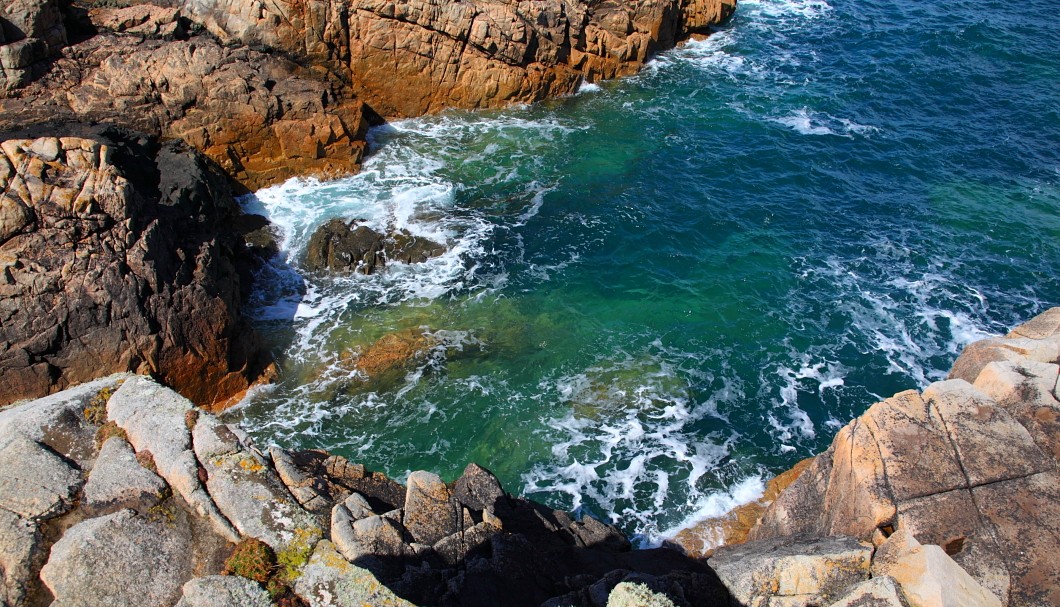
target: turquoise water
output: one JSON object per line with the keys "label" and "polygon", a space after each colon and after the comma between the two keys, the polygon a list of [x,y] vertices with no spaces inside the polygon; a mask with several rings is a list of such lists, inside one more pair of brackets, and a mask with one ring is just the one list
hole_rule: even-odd
{"label": "turquoise water", "polygon": [[[661,56],[637,77],[585,87],[575,97],[501,111],[448,114],[386,125],[371,132],[372,154],[358,176],[329,183],[297,181],[259,192],[247,208],[268,215],[283,232],[284,253],[260,280],[254,312],[282,365],[282,381],[253,395],[234,413],[261,442],[332,450],[398,477],[413,469],[431,469],[452,480],[470,460],[493,469],[509,489],[563,508],[593,511],[651,543],[686,523],[754,497],[764,479],[825,448],[838,428],[880,398],[942,378],[963,345],[1060,303],[1060,48],[1054,4],[1040,0],[1015,5],[980,0],[948,3],[764,0],[742,2],[731,23],[709,38]],[[300,275],[297,266],[311,231],[331,217],[358,218],[380,229],[403,227],[448,243],[449,253],[419,266],[392,265],[384,275],[329,278]],[[428,333],[431,353],[386,382],[365,382],[354,374],[349,359],[389,332]]]}

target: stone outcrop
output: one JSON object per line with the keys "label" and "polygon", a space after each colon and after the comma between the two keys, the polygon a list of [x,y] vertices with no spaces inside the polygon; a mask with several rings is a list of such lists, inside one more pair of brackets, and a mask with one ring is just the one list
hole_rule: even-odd
{"label": "stone outcrop", "polygon": [[213,164],[178,141],[161,144],[134,133],[114,128],[69,126],[50,130],[68,136],[10,137],[0,142],[0,400],[4,402],[44,394],[109,373],[124,371],[151,372],[200,405],[223,404],[244,392],[266,367],[257,339],[241,314],[242,278],[239,268],[247,263],[240,240],[228,227],[239,212],[223,174]]}
{"label": "stone outcrop", "polygon": [[[785,538],[849,536],[878,546],[872,574],[890,576],[901,586],[905,600],[914,605],[991,604],[1030,606],[1060,604],[1060,562],[1054,557],[1060,547],[1060,472],[1058,378],[1060,371],[1060,308],[1053,308],[1004,336],[970,345],[953,366],[952,379],[932,384],[922,392],[906,391],[874,405],[838,433],[829,449],[815,458],[806,470],[769,505],[749,534],[751,540],[776,541]],[[888,551],[904,555],[902,566],[886,565]],[[968,590],[957,603],[948,598],[959,588]]]}
{"label": "stone outcrop", "polygon": [[444,246],[422,237],[418,237],[403,229],[386,235],[354,222],[345,222],[339,219],[332,219],[316,230],[307,244],[304,268],[309,271],[328,271],[342,273],[354,272],[364,274],[371,274],[382,269],[387,262],[417,263],[442,254],[445,250]]}
{"label": "stone outcrop", "polygon": [[2,0],[0,4],[0,95],[24,85],[43,70],[40,62],[57,55],[67,43],[67,34],[58,0]]}
{"label": "stone outcrop", "polygon": [[[278,183],[295,176],[338,177],[358,171],[367,128],[363,104],[335,85],[290,61],[245,48],[226,48],[205,37],[169,41],[130,35],[103,34],[66,49],[43,77],[0,100],[0,131],[35,123],[48,124],[60,120],[117,124],[156,136],[183,140],[215,162],[231,177],[250,190]],[[166,12],[152,21],[149,15],[139,26],[163,30],[170,26],[157,21],[176,16]],[[140,20],[119,14],[111,16],[115,29],[132,29],[122,25],[122,18],[137,24]]]}
{"label": "stone outcrop", "polygon": [[[505,493],[494,475],[473,464],[451,485],[430,472],[412,472],[406,487],[337,456],[317,451],[288,453],[274,446],[266,457],[241,430],[195,409],[187,399],[146,377],[120,374],[0,411],[0,444],[56,455],[52,467],[71,483],[47,483],[47,496],[23,507],[27,485],[0,484],[0,603],[12,607],[40,604],[101,605],[259,606],[272,603],[265,587],[283,604],[340,607],[425,604],[494,605],[606,605],[612,589],[625,583],[616,596],[628,596],[637,583],[675,605],[726,605],[730,594],[704,565],[667,549],[634,551],[619,530],[593,519],[573,520],[569,515]],[[275,560],[254,572],[231,563],[247,543],[258,545]],[[244,573],[255,580],[218,575]],[[116,475],[125,474],[128,484],[122,488]],[[19,477],[19,470],[4,469],[8,476]]]}
{"label": "stone outcrop", "polygon": [[495,107],[573,93],[583,80],[593,81],[635,73],[653,53],[670,48],[693,32],[701,32],[729,17],[736,4],[725,0],[637,0],[633,2],[474,0],[459,2],[424,0],[334,2],[327,0],[282,0],[265,4],[242,0],[184,0],[181,5],[184,14],[224,42],[266,47],[324,65],[348,81],[358,96],[381,115],[389,117],[408,117],[447,109]]}

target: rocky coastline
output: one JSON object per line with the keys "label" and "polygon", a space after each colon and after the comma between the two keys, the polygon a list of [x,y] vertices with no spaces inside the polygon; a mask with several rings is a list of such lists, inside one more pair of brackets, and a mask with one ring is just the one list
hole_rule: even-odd
{"label": "rocky coastline", "polygon": [[[3,605],[353,606],[358,605],[727,606],[811,605],[905,607],[945,605],[1020,606],[1057,604],[1058,488],[1057,376],[1060,371],[1060,308],[1054,308],[1000,338],[972,344],[954,366],[953,379],[881,401],[838,433],[830,449],[796,468],[794,479],[749,517],[734,513],[679,534],[672,546],[635,551],[620,530],[587,516],[580,519],[506,492],[490,472],[474,463],[449,484],[429,471],[412,472],[402,484],[339,456],[320,451],[289,452],[275,446],[259,449],[239,427],[228,425],[175,392],[142,375],[117,374],[0,410],[0,569]],[[706,551],[699,540],[722,528],[722,546]],[[747,520],[742,532],[730,521]]]}
{"label": "rocky coastline", "polygon": [[[616,528],[507,494],[490,472],[474,464],[449,484],[428,471],[412,472],[402,484],[331,453],[257,448],[243,431],[214,417],[275,369],[241,309],[256,267],[271,252],[265,224],[241,215],[234,196],[297,176],[330,178],[358,171],[370,124],[452,108],[489,108],[572,93],[583,83],[635,73],[651,55],[728,18],[735,5],[724,0],[449,2],[170,0],[150,3],[7,0],[0,2],[0,406],[0,605],[333,606],[374,605],[754,605],[890,605],[1060,605],[1060,569],[1052,555],[1060,545],[1059,307],[1000,337],[970,345],[955,363],[949,380],[877,403],[838,433],[830,449],[780,476],[762,500],[678,534],[670,547],[636,551]],[[370,272],[392,258],[410,261],[436,254],[439,245],[337,225],[322,239],[321,270]]]}

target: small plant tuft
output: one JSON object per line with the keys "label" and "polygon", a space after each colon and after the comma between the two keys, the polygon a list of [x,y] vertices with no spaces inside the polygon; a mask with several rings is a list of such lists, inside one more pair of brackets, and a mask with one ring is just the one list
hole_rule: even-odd
{"label": "small plant tuft", "polygon": [[154,473],[158,472],[156,464],[152,453],[148,450],[144,449],[135,454],[135,458],[140,465]]}
{"label": "small plant tuft", "polygon": [[98,392],[88,403],[83,410],[83,414],[86,420],[91,424],[98,426],[102,426],[107,423],[107,414],[106,405],[115,390],[110,387],[105,387]]}
{"label": "small plant tuft", "polygon": [[196,409],[189,409],[185,414],[184,418],[185,424],[188,430],[193,430],[198,420],[199,416],[199,411]]}
{"label": "small plant tuft", "polygon": [[127,433],[113,421],[108,421],[97,430],[95,437],[96,446],[99,448],[111,437],[118,437],[127,440]]}
{"label": "small plant tuft", "polygon": [[255,538],[248,538],[238,543],[232,555],[225,562],[223,574],[228,575],[238,575],[262,583],[267,582],[272,575],[276,568],[276,558],[271,548],[263,542]]}

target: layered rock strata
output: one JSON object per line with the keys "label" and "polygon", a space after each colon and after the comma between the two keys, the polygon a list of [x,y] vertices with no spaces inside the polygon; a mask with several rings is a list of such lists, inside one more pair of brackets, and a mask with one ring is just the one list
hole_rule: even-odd
{"label": "layered rock strata", "polygon": [[[41,604],[102,605],[259,606],[273,604],[270,595],[285,604],[346,607],[369,605],[604,605],[614,587],[644,586],[677,606],[728,604],[729,593],[708,568],[671,550],[634,551],[619,531],[590,517],[575,520],[563,512],[508,495],[489,471],[471,464],[460,478],[448,484],[430,472],[412,472],[404,485],[326,452],[259,451],[242,431],[194,408],[191,402],[146,377],[121,374],[0,411],[0,541],[0,604],[16,607]],[[264,545],[273,562],[257,572],[233,561],[233,549],[251,539]],[[255,575],[256,581],[219,574]]]}
{"label": "layered rock strata", "polygon": [[230,228],[239,211],[224,175],[209,161],[178,141],[160,144],[138,134],[109,127],[85,128],[74,125],[49,129],[69,136],[6,138],[0,142],[0,403],[37,396],[118,371],[152,373],[202,406],[221,405],[243,393],[266,367],[255,334],[241,314],[243,245]]}
{"label": "layered rock strata", "polygon": [[[937,545],[1003,605],[1043,606],[1060,604],[1060,564],[1054,556],[1060,548],[1060,410],[1057,387],[1060,358],[1060,308],[1052,308],[1003,336],[970,344],[955,363],[948,381],[934,383],[921,392],[908,391],[876,404],[838,433],[829,449],[816,457],[800,476],[778,495],[749,531],[750,540],[775,541],[790,538],[848,536],[883,547],[899,532],[926,544]],[[959,602],[910,600],[911,604],[973,604]],[[955,591],[945,586],[934,595]],[[929,551],[922,559],[939,559]],[[697,549],[694,543],[686,541],[686,548]]]}

